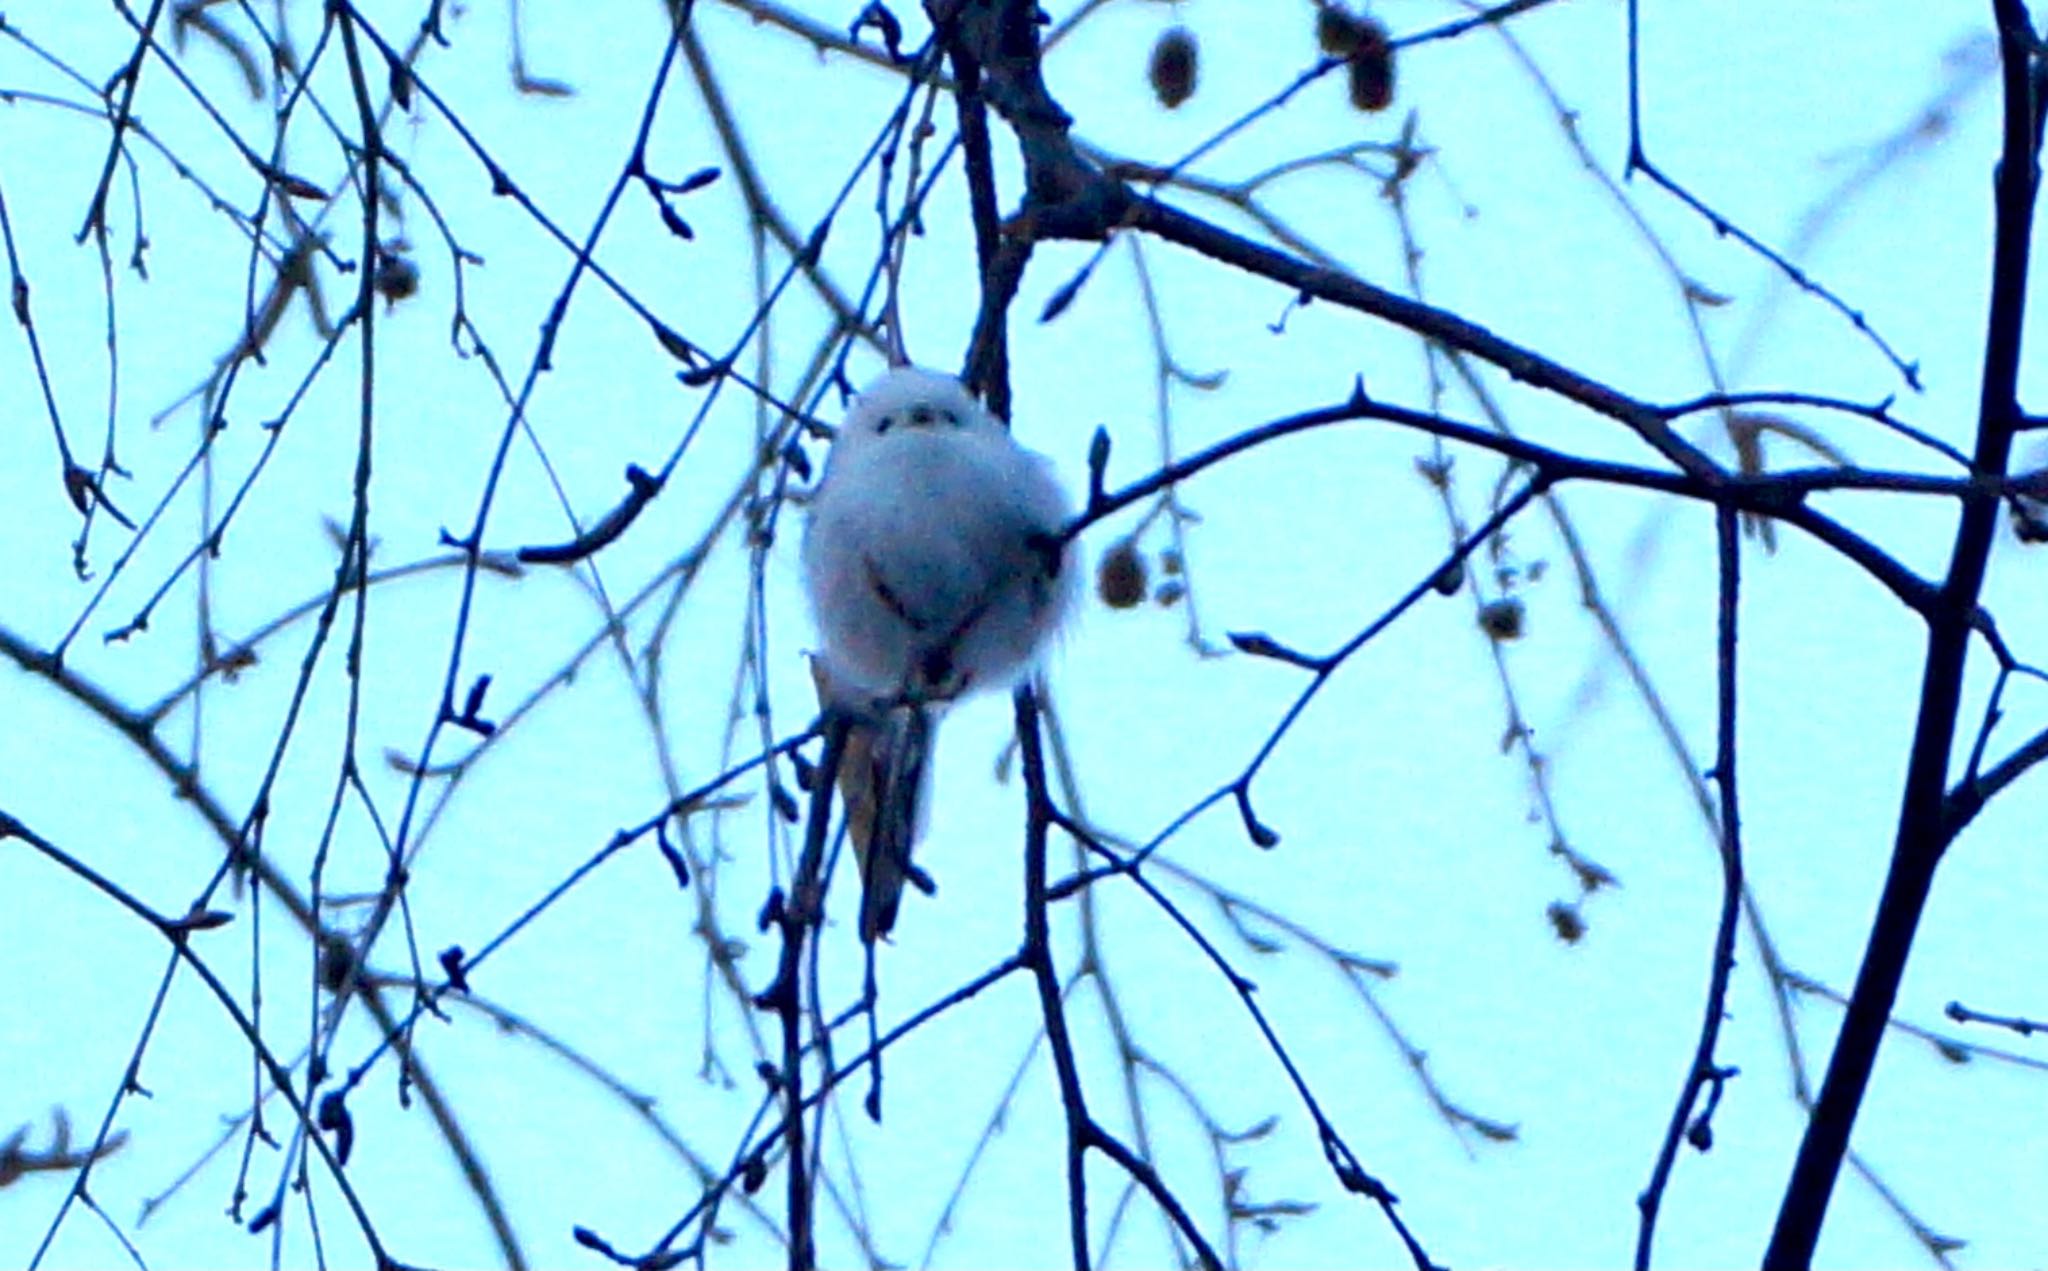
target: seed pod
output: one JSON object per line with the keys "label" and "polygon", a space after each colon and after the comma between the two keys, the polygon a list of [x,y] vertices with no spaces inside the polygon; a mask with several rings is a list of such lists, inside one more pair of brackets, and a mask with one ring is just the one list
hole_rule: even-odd
{"label": "seed pod", "polygon": [[1558,901],[1551,904],[1546,911],[1546,916],[1556,937],[1563,943],[1577,944],[1586,934],[1586,925],[1583,915],[1577,906]]}
{"label": "seed pod", "polygon": [[1519,639],[1524,633],[1525,610],[1522,601],[1518,598],[1510,596],[1490,601],[1481,608],[1479,616],[1479,625],[1488,637],[1498,642],[1504,642]]}
{"label": "seed pod", "polygon": [[1366,37],[1369,21],[1336,4],[1318,6],[1316,17],[1316,34],[1318,45],[1326,55],[1341,57],[1351,57]]}
{"label": "seed pod", "polygon": [[1130,609],[1143,602],[1147,591],[1147,563],[1130,538],[1124,538],[1113,545],[1098,562],[1096,583],[1098,594],[1104,604],[1113,609]]}
{"label": "seed pod", "polygon": [[381,245],[377,251],[373,284],[375,289],[384,299],[388,308],[416,294],[419,286],[419,268],[407,251],[407,245],[400,241]]}
{"label": "seed pod", "polygon": [[1185,27],[1176,26],[1162,33],[1152,49],[1148,77],[1156,98],[1166,109],[1176,109],[1192,96],[1198,81],[1198,48],[1194,35]]}
{"label": "seed pod", "polygon": [[1358,19],[1365,32],[1349,56],[1347,72],[1350,101],[1358,110],[1370,112],[1382,111],[1392,103],[1394,90],[1394,51],[1386,28],[1374,18],[1366,17]]}

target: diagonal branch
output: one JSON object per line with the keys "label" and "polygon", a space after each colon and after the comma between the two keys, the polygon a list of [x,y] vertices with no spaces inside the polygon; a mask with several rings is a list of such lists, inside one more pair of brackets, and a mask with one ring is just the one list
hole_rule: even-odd
{"label": "diagonal branch", "polygon": [[[1840,1034],[1785,1192],[1764,1264],[1772,1269],[1809,1266],[1936,872],[1953,827],[1946,786],[1959,713],[1966,659],[1999,510],[1995,495],[1966,495],[1939,606],[1931,612],[1916,731],[1913,739],[1891,865]],[[2005,474],[2015,433],[2023,421],[2017,387],[2040,143],[2036,40],[2024,0],[1992,0],[2000,38],[2003,92],[2003,140],[1995,185],[1996,218],[1988,324],[1973,469],[1980,476]]]}

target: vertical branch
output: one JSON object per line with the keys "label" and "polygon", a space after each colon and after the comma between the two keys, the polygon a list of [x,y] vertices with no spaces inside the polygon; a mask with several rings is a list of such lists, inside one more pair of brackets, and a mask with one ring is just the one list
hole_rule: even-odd
{"label": "vertical branch", "polygon": [[[316,847],[311,900],[318,915],[328,852],[350,782],[356,777],[356,747],[362,691],[362,658],[369,592],[369,491],[372,469],[375,408],[376,345],[375,262],[379,248],[383,144],[368,74],[361,55],[357,31],[359,19],[353,10],[334,11],[362,132],[362,267],[353,316],[360,329],[359,432],[350,519],[330,604],[338,604],[343,591],[354,590],[355,600],[346,663],[348,694],[342,762],[327,818]],[[367,958],[381,924],[392,909],[405,905],[406,868],[397,843],[386,840],[386,875],[368,932],[357,946],[356,962]],[[408,947],[412,950],[416,984],[419,978],[417,951],[411,945],[408,917]]]}
{"label": "vertical branch", "polygon": [[[1007,299],[1015,290],[1014,278],[1006,289],[996,285],[1002,246],[987,109],[981,95],[981,69],[975,55],[959,39],[949,39],[945,46],[954,70],[955,96],[979,272],[983,285],[983,305],[968,353],[963,375],[970,388],[984,392],[992,412],[1006,421],[1010,415],[1009,370],[1007,356]],[[1020,268],[1022,263],[1004,260],[1002,268]],[[1005,304],[992,308],[990,302],[999,297]]]}
{"label": "vertical branch", "polygon": [[1023,687],[1015,694],[1015,718],[1027,798],[1025,857],[1025,931],[1021,959],[1034,978],[1049,1047],[1053,1057],[1066,1121],[1068,1196],[1073,1263],[1077,1271],[1087,1271],[1089,1265],[1084,1160],[1091,1127],[1065,1016],[1064,1001],[1051,954],[1047,886],[1048,831],[1053,819],[1035,698],[1031,688]]}
{"label": "vertical branch", "polygon": [[[1931,612],[1916,734],[1913,740],[1891,866],[1838,1040],[1792,1171],[1763,1264],[1787,1269],[1809,1265],[1942,853],[1953,831],[1944,814],[1945,787],[1957,725],[1966,657],[1999,509],[1996,495],[1984,490],[1965,496],[1948,573]],[[1995,227],[1990,302],[1973,471],[1979,478],[2004,474],[2020,417],[2017,386],[2040,138],[2036,39],[2024,0],[1992,0],[2000,39],[2003,95],[2003,140],[1995,180]]]}
{"label": "vertical branch", "polygon": [[804,846],[787,900],[778,893],[772,893],[761,924],[779,927],[781,944],[777,973],[771,984],[753,999],[758,1008],[776,1013],[782,1033],[781,1066],[774,1080],[783,1101],[783,1133],[788,1167],[787,1198],[789,1232],[788,1265],[791,1271],[807,1271],[816,1265],[811,1188],[808,1170],[804,1119],[801,966],[805,941],[822,919],[822,871],[833,795],[846,747],[850,721],[833,711],[825,719],[823,753],[811,790]]}
{"label": "vertical branch", "polygon": [[[1737,1070],[1720,1066],[1714,1059],[1719,1030],[1724,1017],[1744,888],[1738,796],[1736,730],[1738,694],[1737,657],[1740,568],[1740,520],[1737,511],[1725,503],[1716,509],[1718,560],[1717,687],[1717,746],[1712,778],[1720,790],[1719,841],[1722,869],[1722,891],[1710,980],[1697,1048],[1654,1166],[1651,1182],[1637,1201],[1641,1215],[1634,1265],[1637,1271],[1649,1271],[1657,1218],[1682,1138],[1704,1153],[1711,1147],[1711,1118],[1727,1081]],[[1702,1091],[1711,1087],[1706,1108],[1694,1120],[1692,1111]]]}
{"label": "vertical branch", "polygon": [[1059,198],[1064,189],[1082,182],[1066,131],[1072,120],[1047,92],[1042,78],[1037,6],[1024,0],[925,0],[939,42],[953,61],[957,81],[961,132],[982,284],[981,302],[962,377],[971,389],[981,393],[999,418],[1010,414],[1005,324],[1033,247],[1031,235],[1005,235],[997,218],[986,106],[993,105],[1014,133],[1025,168],[1025,206]]}
{"label": "vertical branch", "polygon": [[[1049,894],[1047,882],[1048,831],[1053,824],[1071,825],[1054,808],[1048,788],[1035,692],[1028,686],[1019,688],[1014,698],[1017,736],[1027,795],[1025,870],[1025,937],[1017,961],[1032,973],[1038,994],[1047,1044],[1053,1056],[1066,1123],[1070,1229],[1074,1266],[1080,1271],[1089,1267],[1084,1164],[1088,1149],[1100,1150],[1154,1200],[1193,1250],[1197,1263],[1210,1271],[1220,1271],[1222,1263],[1185,1208],[1154,1167],[1094,1120],[1087,1110],[1065,1012],[1065,1000],[1052,958],[1048,916]],[[1325,1130],[1326,1147],[1333,1132]]]}

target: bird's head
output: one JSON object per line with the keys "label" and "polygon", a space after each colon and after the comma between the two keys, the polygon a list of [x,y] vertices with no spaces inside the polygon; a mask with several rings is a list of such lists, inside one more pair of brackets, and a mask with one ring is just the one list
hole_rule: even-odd
{"label": "bird's head", "polygon": [[840,445],[922,430],[935,432],[1001,430],[1001,425],[968,392],[961,382],[950,375],[911,366],[893,368],[869,384],[856,398],[839,430]]}

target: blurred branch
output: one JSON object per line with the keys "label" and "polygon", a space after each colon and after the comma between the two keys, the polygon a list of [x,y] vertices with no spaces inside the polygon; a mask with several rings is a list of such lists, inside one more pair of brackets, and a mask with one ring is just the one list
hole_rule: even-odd
{"label": "blurred branch", "polygon": [[122,1131],[105,1138],[82,1151],[72,1150],[69,1117],[59,1108],[51,1112],[52,1129],[50,1147],[39,1151],[26,1148],[30,1127],[25,1125],[0,1142],[0,1190],[30,1174],[44,1172],[64,1172],[85,1167],[118,1151],[128,1140],[128,1131]]}

